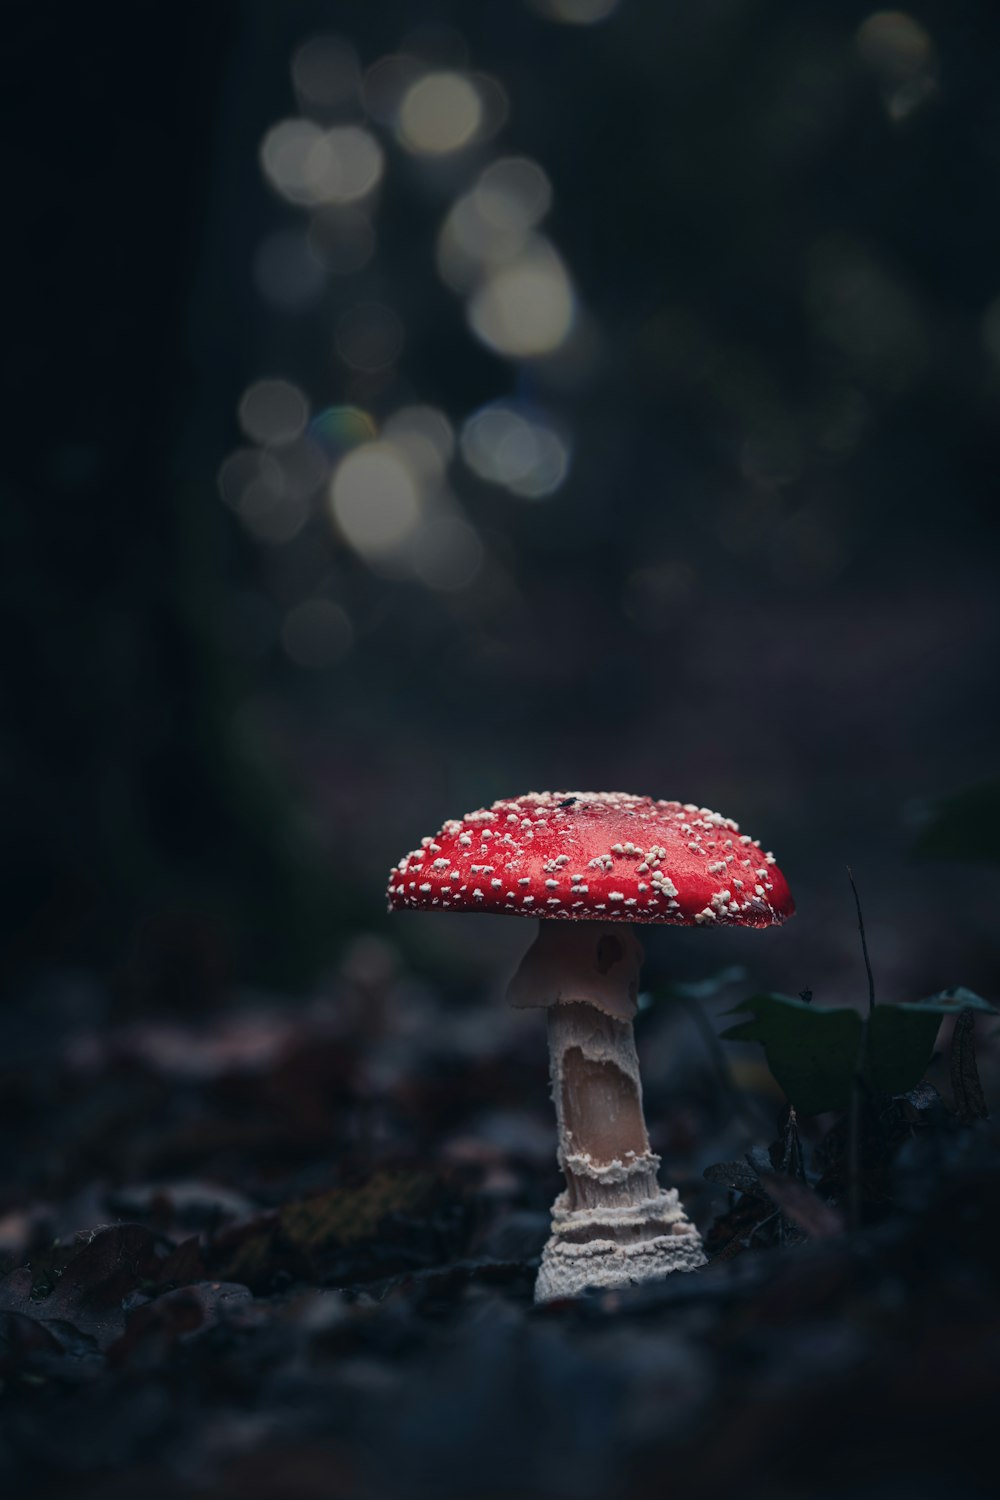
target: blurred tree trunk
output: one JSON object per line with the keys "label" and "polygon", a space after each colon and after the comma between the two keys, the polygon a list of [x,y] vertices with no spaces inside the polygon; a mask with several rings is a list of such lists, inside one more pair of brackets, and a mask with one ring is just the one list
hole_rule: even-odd
{"label": "blurred tree trunk", "polygon": [[[57,961],[124,973],[168,1001],[200,1003],[235,971],[255,979],[288,980],[309,960],[310,909],[316,897],[304,862],[289,848],[280,789],[254,777],[233,753],[229,729],[235,687],[214,642],[225,573],[214,476],[231,411],[231,393],[208,370],[192,371],[188,323],[211,198],[217,122],[243,20],[233,0],[180,0],[167,10],[43,5],[15,7],[4,21],[5,179],[8,311],[0,367],[4,439],[0,454],[0,608],[5,622],[0,790],[5,810],[4,864],[12,892],[4,904],[6,964],[16,972]],[[225,348],[233,328],[202,329],[210,344]],[[201,373],[201,413],[191,390]]]}

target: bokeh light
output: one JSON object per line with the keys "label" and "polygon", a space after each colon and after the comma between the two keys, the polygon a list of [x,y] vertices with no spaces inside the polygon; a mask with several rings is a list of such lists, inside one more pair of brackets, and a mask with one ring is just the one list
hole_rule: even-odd
{"label": "bokeh light", "polygon": [[249,386],[239,401],[238,413],[241,427],[248,437],[262,445],[286,444],[300,436],[305,429],[309,416],[309,403],[304,393],[295,384],[283,379],[262,379]]}
{"label": "bokeh light", "polygon": [[403,455],[391,445],[378,441],[357,448],[342,460],[334,474],[330,490],[332,512],[340,532],[349,545],[368,561],[394,552],[409,538],[420,522],[422,513],[421,494],[417,479]]}
{"label": "bokeh light", "polygon": [[436,261],[441,279],[454,291],[461,294],[469,292],[478,284],[487,266],[512,258],[524,244],[525,234],[519,230],[503,231],[486,219],[475,193],[467,193],[455,201],[444,222],[437,240]]}
{"label": "bokeh light", "polygon": [[285,229],[273,232],[258,246],[253,263],[254,282],[263,299],[273,307],[290,312],[297,312],[313,305],[321,298],[325,285],[325,266],[302,230]]}
{"label": "bokeh light", "polygon": [[397,360],[402,349],[404,335],[402,325],[397,315],[385,305],[375,302],[365,302],[348,309],[337,322],[335,334],[336,351],[341,360],[352,369],[367,374],[373,374],[387,369]]}
{"label": "bokeh light", "polygon": [[366,197],[380,180],[384,167],[384,153],[376,138],[367,130],[355,125],[336,126],[326,133],[325,139],[330,151],[334,166],[334,180],[327,195],[328,200],[337,203],[352,203]]}
{"label": "bokeh light", "polygon": [[360,445],[374,439],[377,434],[377,424],[369,413],[356,406],[341,405],[329,407],[316,414],[309,426],[309,434],[331,463],[338,461],[343,455]]}
{"label": "bokeh light", "polygon": [[361,91],[361,72],[356,50],[346,39],[333,35],[318,35],[305,41],[293,55],[291,67],[293,82],[302,106],[326,111],[350,109],[359,104]]}
{"label": "bokeh light", "polygon": [[266,179],[280,195],[299,206],[311,206],[327,203],[352,203],[364,198],[376,187],[384,169],[384,154],[379,143],[368,130],[353,124],[335,126],[327,131],[307,119],[295,118],[280,122],[267,133],[261,147],[261,165]]}
{"label": "bokeh light", "polygon": [[412,552],[413,570],[417,578],[429,588],[444,592],[455,592],[468,587],[478,576],[483,566],[484,548],[476,531],[467,521],[456,515],[446,515],[428,519],[417,531],[413,539]]}
{"label": "bokeh light", "polygon": [[321,488],[329,476],[329,464],[321,445],[311,436],[307,434],[290,443],[270,450],[268,455],[276,466],[283,495],[296,501],[311,499]]}
{"label": "bokeh light", "polygon": [[233,510],[239,512],[243,504],[246,492],[255,485],[262,485],[276,493],[280,490],[281,478],[280,468],[273,454],[256,448],[242,447],[229,454],[221,465],[217,477],[217,484],[221,498]]}
{"label": "bokeh light", "polygon": [[510,112],[510,102],[506,91],[500,81],[492,75],[477,71],[468,73],[468,80],[474,87],[478,96],[480,105],[480,120],[475,139],[477,144],[490,140],[506,125]]}
{"label": "bokeh light", "polygon": [[398,450],[403,453],[411,467],[423,482],[441,482],[454,454],[455,440],[451,424],[443,412],[426,404],[402,407],[385,420],[383,429],[384,437]]}
{"label": "bokeh light", "polygon": [[901,391],[916,380],[926,367],[929,351],[921,312],[909,291],[860,244],[844,235],[826,236],[813,247],[808,258],[807,306],[816,331],[846,356],[860,381],[893,392]]}
{"label": "bokeh light", "polygon": [[395,126],[402,101],[408,89],[421,77],[425,70],[416,58],[401,52],[380,57],[364,74],[363,88],[364,102],[368,116],[378,124],[388,127]]}
{"label": "bokeh light", "polygon": [[456,291],[466,292],[476,285],[487,268],[513,259],[524,247],[531,231],[543,218],[551,206],[551,185],[542,168],[528,157],[500,158],[485,169],[472,189],[455,201],[445,220],[438,239],[437,262],[442,279]]}
{"label": "bokeh light", "polygon": [[860,26],[857,35],[858,50],[864,61],[880,74],[901,81],[923,71],[931,60],[933,50],[930,37],[925,27],[911,15],[901,11],[882,11],[871,14]]}
{"label": "bokeh light", "polygon": [[872,14],[861,24],[855,37],[859,56],[880,82],[887,114],[895,121],[903,121],[936,92],[934,47],[929,33],[920,21],[904,11],[880,11]]}
{"label": "bokeh light", "polygon": [[529,0],[531,7],[546,19],[572,25],[591,25],[606,20],[618,9],[621,0]]}
{"label": "bokeh light", "polygon": [[983,314],[980,327],[980,331],[983,345],[992,360],[1000,366],[1000,297],[996,297],[988,306]]}
{"label": "bokeh light", "polygon": [[403,145],[413,152],[430,155],[445,155],[468,145],[476,136],[482,121],[482,103],[477,89],[467,76],[458,72],[429,72],[410,85],[403,96],[399,108],[399,136]]}
{"label": "bokeh light", "polygon": [[537,225],[550,209],[552,200],[551,182],[539,164],[526,156],[499,158],[483,171],[474,190],[480,211],[485,221],[501,230],[526,232]]}
{"label": "bokeh light", "polygon": [[324,269],[336,275],[349,275],[355,273],[368,264],[375,250],[375,234],[370,218],[363,210],[348,206],[328,206],[315,211],[308,232],[308,244],[315,258]]}
{"label": "bokeh light", "polygon": [[499,485],[524,498],[537,499],[553,493],[563,482],[568,471],[570,455],[568,444],[555,428],[541,415],[507,402],[496,402],[482,408],[469,417],[463,426],[460,439],[462,455],[469,467],[482,478]]}
{"label": "bokeh light", "polygon": [[220,468],[217,482],[221,497],[258,541],[271,545],[282,545],[297,536],[311,516],[313,498],[327,479],[328,466],[320,449],[309,438],[301,438],[285,446],[266,450],[242,448],[229,455]]}
{"label": "bokeh light", "polygon": [[575,314],[575,299],[569,276],[561,259],[549,242],[535,235],[513,261],[489,270],[469,301],[468,316],[470,326],[483,343],[501,355],[525,359],[550,355],[565,342],[572,328]]}
{"label": "bokeh light", "polygon": [[261,146],[261,166],[266,179],[281,196],[296,204],[309,204],[323,201],[327,195],[333,171],[332,156],[320,125],[295,117],[278,123],[266,134]]}
{"label": "bokeh light", "polygon": [[308,669],[319,670],[334,665],[347,655],[353,643],[353,630],[348,616],[340,605],[326,598],[310,598],[297,603],[286,615],[281,628],[281,641],[286,654],[295,664]]}
{"label": "bokeh light", "polygon": [[272,492],[266,486],[258,485],[247,491],[239,513],[241,521],[258,541],[273,546],[279,546],[293,540],[302,530],[309,518],[310,507],[306,496],[285,493],[281,487]]}

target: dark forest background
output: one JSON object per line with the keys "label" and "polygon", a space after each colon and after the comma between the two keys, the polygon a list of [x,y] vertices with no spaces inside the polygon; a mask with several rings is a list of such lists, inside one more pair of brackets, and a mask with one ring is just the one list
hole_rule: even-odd
{"label": "dark forest background", "polygon": [[[550,786],[632,790],[715,805],[776,847],[799,898],[800,920],[767,954],[768,980],[836,990],[853,955],[845,862],[856,867],[879,960],[900,987],[994,973],[996,886],[981,871],[912,857],[935,801],[995,775],[997,595],[993,573],[1000,345],[998,15],[982,3],[926,4],[879,32],[862,4],[725,1],[689,6],[623,4],[600,25],[558,24],[558,5],[214,3],[147,8],[13,6],[4,22],[6,315],[3,345],[3,794],[8,968],[22,982],[64,964],[193,1004],[231,981],[295,989],[311,983],[358,926],[381,930],[383,872],[423,831],[497,795]],[[526,500],[452,460],[451,488],[482,549],[475,577],[459,588],[378,575],[335,532],[320,488],[300,529],[252,532],[218,497],[219,466],[247,441],[236,414],[244,390],[267,376],[293,382],[316,412],[355,404],[382,424],[401,406],[430,403],[457,429],[482,404],[510,398],[549,414],[572,449],[568,475],[552,495]],[[352,274],[325,274],[293,260],[309,213],[272,190],[257,156],[267,130],[299,110],[289,64],[303,40],[334,32],[363,68],[407,49],[426,67],[468,66],[490,76],[508,111],[497,134],[442,158],[423,158],[373,123],[386,160],[370,212],[371,258]],[[435,267],[435,237],[450,206],[496,156],[537,161],[553,186],[548,233],[572,278],[578,310],[572,337],[552,356],[522,359],[483,347]],[[336,354],[337,319],[374,301],[399,319],[399,356],[366,376]],[[282,625],[296,605],[321,597],[343,612],[350,640],[305,666],[282,648]],[[494,958],[521,940],[458,924],[400,924],[399,940]],[[261,254],[286,254],[285,291],[261,293]],[[322,121],[362,118],[350,90]],[[677,963],[698,968],[705,946],[679,942]]]}
{"label": "dark forest background", "polygon": [[[15,1],[0,16],[3,327],[0,354],[0,1483],[9,1500],[227,1500],[638,1500],[670,1490],[693,1500],[978,1500],[990,1492],[1000,1345],[998,922],[997,476],[1000,471],[1000,9],[985,0],[921,0],[906,12],[835,0],[176,0],[169,6]],[[388,867],[447,818],[530,789],[624,790],[715,807],[775,851],[799,909],[771,932],[649,929],[637,1032],[650,1137],[710,1256],[701,1272],[537,1308],[531,1293],[559,1179],[541,1017],[501,1003],[530,924],[383,909]],[[861,1028],[868,989],[848,864],[862,903],[877,1009]]]}

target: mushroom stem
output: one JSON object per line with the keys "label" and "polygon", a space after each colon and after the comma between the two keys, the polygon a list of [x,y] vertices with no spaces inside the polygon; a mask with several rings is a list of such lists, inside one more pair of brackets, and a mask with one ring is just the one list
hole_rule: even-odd
{"label": "mushroom stem", "polygon": [[526,956],[508,991],[513,1005],[547,1005],[551,1088],[558,1124],[558,1158],[567,1186],[553,1206],[552,1233],[543,1253],[535,1294],[536,1302],[577,1295],[587,1287],[616,1287],[665,1276],[674,1270],[691,1270],[705,1262],[700,1237],[686,1217],[675,1190],[662,1190],[658,1181],[659,1158],[651,1152],[642,1109],[641,1084],[632,1023],[642,950],[631,929],[623,924],[541,922],[539,936]]}
{"label": "mushroom stem", "polygon": [[548,1014],[551,1092],[557,1115],[559,1164],[566,1178],[566,1206],[569,1210],[628,1207],[657,1195],[657,1159],[651,1154],[642,1109],[638,1061],[631,1022],[616,1021],[585,1003],[553,1005]]}

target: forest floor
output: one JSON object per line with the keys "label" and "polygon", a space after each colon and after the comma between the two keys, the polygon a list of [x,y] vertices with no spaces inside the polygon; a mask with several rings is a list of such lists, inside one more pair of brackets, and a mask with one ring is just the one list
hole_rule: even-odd
{"label": "forest floor", "polygon": [[244,1500],[600,1500],[613,1496],[890,1497],[967,1500],[993,1493],[993,1428],[1000,1386],[1000,1135],[978,1105],[966,1050],[963,1072],[895,1098],[864,1097],[860,1119],[791,1117],[755,1048],[712,1050],[685,1006],[659,999],[639,1021],[653,1143],[707,1241],[709,1265],[663,1282],[536,1308],[531,1290],[558,1180],[539,1018],[454,1010],[376,955],[341,975],[325,997],[296,1008],[248,998],[200,1018],[109,1017],[106,999],[78,976],[56,976],[4,1020],[0,1069],[0,1485],[3,1496],[165,1500],[202,1494]]}

